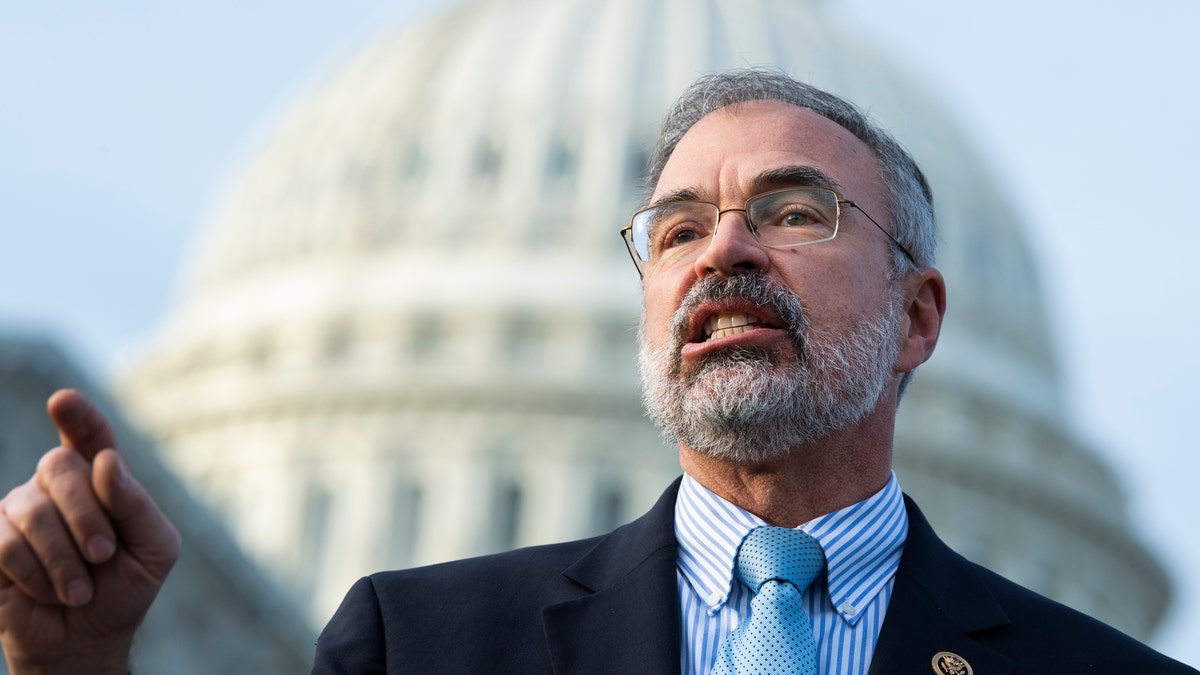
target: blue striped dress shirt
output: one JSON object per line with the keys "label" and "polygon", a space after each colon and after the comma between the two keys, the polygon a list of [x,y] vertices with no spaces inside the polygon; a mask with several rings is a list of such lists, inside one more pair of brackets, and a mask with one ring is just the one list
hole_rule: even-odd
{"label": "blue striped dress shirt", "polygon": [[[804,593],[805,608],[812,620],[817,647],[819,672],[823,675],[866,675],[890,598],[908,526],[901,490],[894,474],[882,490],[866,500],[808,522],[800,527],[819,541],[827,558],[827,572]],[[753,592],[734,577],[735,557],[741,541],[750,530],[766,524],[762,519],[722,499],[685,474],[678,495],[675,514],[675,528],[678,545],[677,580],[682,610],[681,666],[683,675],[707,675],[714,664],[721,642],[748,615]]]}

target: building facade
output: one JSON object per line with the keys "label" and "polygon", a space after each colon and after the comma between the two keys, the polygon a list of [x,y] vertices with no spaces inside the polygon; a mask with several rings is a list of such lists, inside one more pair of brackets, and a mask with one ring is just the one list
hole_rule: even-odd
{"label": "building facade", "polygon": [[597,533],[638,515],[679,471],[675,450],[665,447],[642,414],[634,368],[640,285],[617,233],[641,199],[639,179],[663,112],[681,88],[705,71],[752,65],[780,68],[868,108],[914,153],[934,185],[942,233],[939,264],[949,284],[950,308],[938,352],[917,376],[899,416],[895,457],[898,475],[945,537],[969,557],[1145,639],[1165,612],[1170,588],[1162,568],[1130,532],[1121,486],[1071,427],[1024,214],[1010,205],[958,126],[923,87],[840,19],[835,7],[817,0],[479,0],[463,3],[373,44],[295,107],[227,194],[190,269],[188,294],[163,325],[146,357],[121,385],[122,400],[161,446],[165,461],[224,516],[235,537],[308,608],[313,625],[324,623],[354,579],[369,572]]}

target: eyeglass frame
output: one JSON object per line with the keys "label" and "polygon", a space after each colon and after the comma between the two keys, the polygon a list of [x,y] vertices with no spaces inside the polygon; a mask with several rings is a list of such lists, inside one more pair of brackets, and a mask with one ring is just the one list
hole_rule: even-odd
{"label": "eyeglass frame", "polygon": [[[840,228],[841,205],[845,204],[858,210],[894,244],[914,266],[918,264],[910,251],[861,207],[857,202],[843,197],[830,188],[818,186],[795,186],[763,192],[747,198],[742,208],[721,209],[717,204],[700,200],[688,200],[646,207],[635,212],[630,218],[630,223],[619,231],[640,278],[644,278],[643,265],[652,262],[641,260],[636,250],[632,237],[634,219],[643,213],[665,206],[675,206],[681,204],[698,204],[712,206],[717,209],[717,217],[710,237],[715,235],[722,216],[731,212],[742,212],[746,217],[747,228],[759,244],[765,247],[774,249],[791,248],[828,241],[835,238]],[[759,198],[793,190],[822,190],[833,194],[838,208],[833,235],[825,239],[780,246],[767,245],[759,239],[754,224],[750,222],[747,208],[750,202]],[[703,255],[703,251],[697,255],[673,259],[678,262]]]}

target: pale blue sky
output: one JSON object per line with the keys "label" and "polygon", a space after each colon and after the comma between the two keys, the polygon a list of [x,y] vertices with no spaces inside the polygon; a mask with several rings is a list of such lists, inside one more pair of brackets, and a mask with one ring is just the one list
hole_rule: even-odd
{"label": "pale blue sky", "polygon": [[[1200,358],[1190,336],[1198,332],[1200,217],[1187,198],[1200,180],[1196,67],[1200,62],[1200,3],[1014,0],[998,3],[826,0],[826,4],[924,78],[973,135],[1011,195],[1028,210],[1074,408],[1072,423],[1108,457],[1133,496],[1134,514],[1152,548],[1162,554],[1179,587],[1177,605],[1155,646],[1194,665],[1200,662],[1200,582],[1200,543],[1194,535],[1200,462],[1192,429]],[[0,330],[51,334],[102,377],[156,325],[171,302],[176,268],[227,176],[303,87],[346,60],[368,36],[447,2],[435,0],[211,0],[202,4],[149,0],[0,2]]]}

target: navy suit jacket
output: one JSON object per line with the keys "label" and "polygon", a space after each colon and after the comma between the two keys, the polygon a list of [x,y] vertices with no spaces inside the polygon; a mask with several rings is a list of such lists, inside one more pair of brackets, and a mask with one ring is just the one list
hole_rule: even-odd
{"label": "navy suit jacket", "polygon": [[[678,673],[680,668],[680,613],[676,579],[675,507],[677,480],[645,516],[605,536],[371,576],[356,583],[318,640],[313,674],[480,673],[546,674],[610,673]],[[934,655],[947,650],[963,658],[977,675],[1093,673],[1197,673],[1096,620],[1036,594],[960,557],[939,539],[914,503],[906,497],[910,528],[869,675],[931,673]]]}

